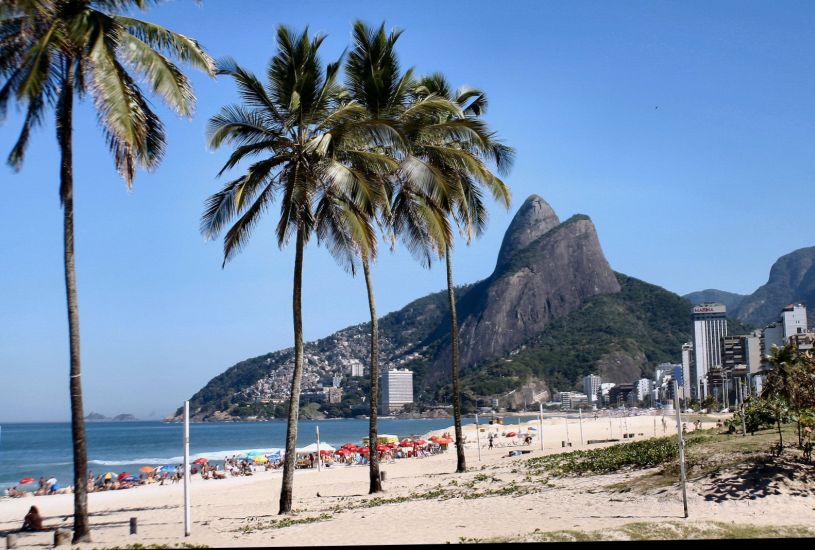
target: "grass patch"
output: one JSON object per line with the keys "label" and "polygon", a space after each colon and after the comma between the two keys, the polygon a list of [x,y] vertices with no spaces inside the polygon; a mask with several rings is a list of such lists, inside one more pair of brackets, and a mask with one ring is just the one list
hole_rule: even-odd
{"label": "grass patch", "polygon": [[333,518],[333,514],[329,513],[323,513],[317,516],[311,516],[299,518],[286,517],[286,518],[264,521],[254,521],[254,518],[248,518],[249,524],[234,530],[246,534],[258,531],[273,529],[279,529],[297,525],[308,524],[328,520]]}
{"label": "grass patch", "polygon": [[[589,474],[606,474],[624,470],[652,468],[678,458],[678,445],[675,437],[661,437],[641,441],[618,444],[603,448],[574,451],[567,453],[531,458],[525,462],[531,474],[547,473],[554,476],[575,476]],[[686,448],[691,442],[686,439]]]}

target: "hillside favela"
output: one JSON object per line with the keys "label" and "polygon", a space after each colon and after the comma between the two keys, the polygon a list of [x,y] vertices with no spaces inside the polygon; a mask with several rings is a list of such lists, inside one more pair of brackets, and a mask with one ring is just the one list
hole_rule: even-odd
{"label": "hillside favela", "polygon": [[0,147],[7,162],[0,175],[0,456],[0,548],[366,547],[405,544],[643,541],[813,539],[815,389],[815,228],[803,204],[815,179],[815,66],[815,3],[607,1],[480,3],[431,2],[208,0],[0,0]]}

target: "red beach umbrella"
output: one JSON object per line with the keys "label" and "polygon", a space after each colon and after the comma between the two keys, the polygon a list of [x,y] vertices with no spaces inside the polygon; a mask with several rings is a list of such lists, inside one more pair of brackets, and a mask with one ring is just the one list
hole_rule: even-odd
{"label": "red beach umbrella", "polygon": [[427,441],[423,440],[424,439],[420,439],[415,441],[414,440],[414,445],[417,446],[422,446],[427,444]]}
{"label": "red beach umbrella", "polygon": [[357,447],[354,443],[347,443],[343,445],[342,448],[349,449],[353,449]]}
{"label": "red beach umbrella", "polygon": [[23,485],[29,484],[35,481],[35,479],[31,477],[27,477],[20,480],[19,483]]}
{"label": "red beach umbrella", "polygon": [[140,469],[139,471],[143,473],[151,473],[155,471],[155,468],[149,466],[145,466],[141,468]]}
{"label": "red beach umbrella", "polygon": [[118,479],[119,481],[123,480],[126,477],[128,477],[132,475],[131,473],[123,472],[118,475]]}
{"label": "red beach umbrella", "polygon": [[201,457],[203,458],[199,458],[192,462],[192,464],[202,465],[208,463],[208,460],[209,459]]}
{"label": "red beach umbrella", "polygon": [[414,446],[414,442],[406,439],[406,440],[401,441],[399,444],[400,447],[410,447]]}
{"label": "red beach umbrella", "polygon": [[345,455],[350,454],[350,452],[349,450],[344,448],[340,448],[340,449],[336,451],[336,454],[344,456]]}
{"label": "red beach umbrella", "polygon": [[332,452],[324,449],[319,451],[320,455],[325,456],[329,456],[333,453]]}
{"label": "red beach umbrella", "polygon": [[389,446],[382,444],[378,444],[376,447],[377,451],[381,452],[385,452],[390,450],[391,449]]}
{"label": "red beach umbrella", "polygon": [[447,445],[451,443],[451,440],[446,438],[439,438],[435,440],[436,443],[440,445]]}
{"label": "red beach umbrella", "polygon": [[507,433],[506,432],[506,437],[515,437],[517,435],[516,432],[512,431]]}
{"label": "red beach umbrella", "polygon": [[363,454],[369,454],[370,451],[368,447],[361,447],[358,452],[362,453]]}

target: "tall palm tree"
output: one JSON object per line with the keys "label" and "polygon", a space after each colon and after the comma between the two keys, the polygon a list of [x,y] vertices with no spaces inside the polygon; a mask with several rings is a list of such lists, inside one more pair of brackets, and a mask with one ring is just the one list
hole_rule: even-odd
{"label": "tall palm tree", "polygon": [[[324,72],[318,54],[324,36],[309,37],[308,29],[298,34],[283,25],[277,28],[277,51],[267,69],[268,84],[264,85],[251,73],[229,59],[219,62],[218,73],[231,76],[236,83],[244,104],[227,106],[211,119],[208,130],[210,146],[214,148],[229,144],[236,146],[219,175],[246,159],[262,157],[251,164],[243,175],[231,181],[208,199],[201,226],[202,233],[211,239],[234,218],[238,218],[224,236],[224,265],[245,246],[255,226],[277,196],[280,200],[280,215],[276,228],[278,246],[285,247],[293,233],[296,239],[293,291],[294,358],[279,514],[291,512],[303,357],[301,297],[302,291],[303,250],[315,230],[322,236],[333,227],[344,227],[340,219],[347,204],[337,199],[350,195],[350,191],[361,179],[352,167],[361,165],[369,174],[382,170],[377,163],[382,159],[366,150],[373,144],[387,145],[390,136],[375,124],[368,124],[366,110],[348,98],[336,80],[340,61],[328,64]],[[350,236],[338,229],[332,251],[337,257],[350,247],[339,244]],[[337,216],[336,226],[326,222]]]}
{"label": "tall palm tree", "polygon": [[[406,104],[412,76],[412,69],[401,75],[395,45],[402,31],[385,32],[384,23],[374,30],[361,21],[356,21],[353,28],[354,45],[345,64],[346,85],[351,97],[366,109],[370,118],[388,125],[397,133],[399,116]],[[378,321],[370,264],[375,259],[376,246],[358,247],[366,285],[371,323],[370,356],[369,472],[369,494],[382,491],[379,469],[379,456],[376,449],[378,433],[379,370],[379,354]],[[388,177],[381,176],[372,180],[370,199],[361,204],[361,210],[369,221],[384,217],[384,225],[388,225],[389,211],[390,182]],[[386,155],[396,157],[399,151],[381,151]],[[395,162],[390,173],[394,173],[398,166]]]}
{"label": "tall palm tree", "polygon": [[[402,117],[402,128],[411,151],[402,164],[398,179],[400,185],[393,204],[394,228],[401,234],[409,249],[428,267],[434,256],[444,257],[446,261],[448,300],[451,313],[451,375],[458,473],[466,471],[461,418],[459,339],[452,262],[453,235],[452,224],[457,225],[468,243],[485,230],[488,216],[481,189],[485,189],[499,202],[508,208],[510,203],[509,187],[488,166],[493,164],[500,175],[507,174],[512,164],[515,151],[500,142],[479,117],[486,111],[487,99],[484,92],[473,88],[462,88],[454,93],[444,77],[437,73],[421,79],[413,90],[414,102]],[[412,113],[411,108],[432,100],[438,107],[428,111]]]}
{"label": "tall palm tree", "polygon": [[158,165],[164,153],[165,139],[163,127],[131,73],[141,78],[152,92],[158,95],[180,115],[191,116],[195,100],[190,82],[167,55],[210,73],[214,72],[214,64],[196,41],[157,25],[117,13],[134,7],[144,9],[147,3],[143,0],[5,0],[0,6],[0,78],[5,81],[0,89],[0,119],[5,113],[8,101],[12,98],[25,107],[26,112],[19,137],[8,157],[8,163],[16,170],[21,169],[31,130],[44,121],[46,109],[51,108],[55,111],[57,138],[61,154],[59,194],[63,213],[64,264],[70,346],[70,385],[74,475],[74,542],[90,540],[87,506],[87,462],[81,380],[79,319],[74,251],[73,164],[72,131],[74,94],[81,98],[89,92],[93,97],[99,122],[118,170],[130,188],[133,182],[136,166],[152,169]]}

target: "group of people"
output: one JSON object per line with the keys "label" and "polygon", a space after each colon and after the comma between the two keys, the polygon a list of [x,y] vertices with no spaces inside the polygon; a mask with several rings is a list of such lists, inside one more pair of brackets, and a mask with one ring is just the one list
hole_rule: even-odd
{"label": "group of people", "polygon": [[15,486],[4,489],[4,496],[16,498],[31,496],[39,496],[59,494],[69,494],[73,492],[71,487],[61,487],[56,478],[52,478],[46,479],[42,476],[38,482],[38,488],[33,491],[26,491],[19,489]]}

